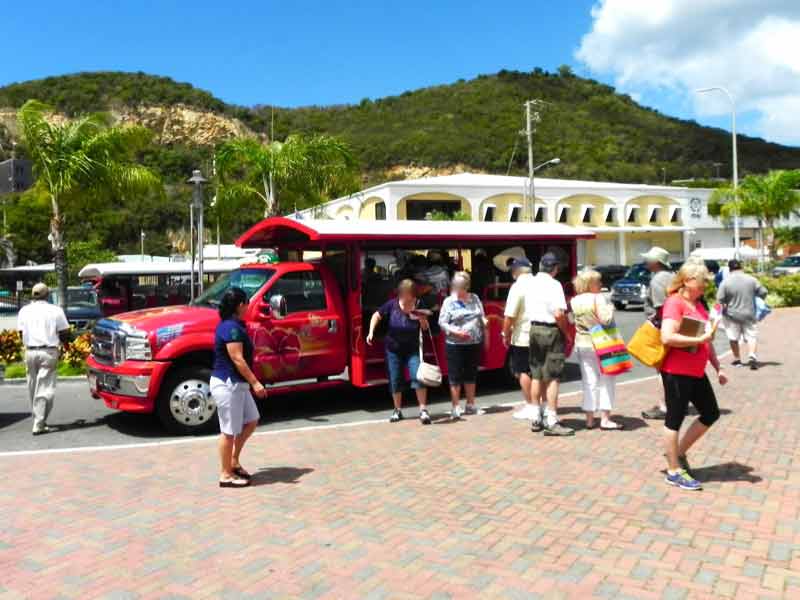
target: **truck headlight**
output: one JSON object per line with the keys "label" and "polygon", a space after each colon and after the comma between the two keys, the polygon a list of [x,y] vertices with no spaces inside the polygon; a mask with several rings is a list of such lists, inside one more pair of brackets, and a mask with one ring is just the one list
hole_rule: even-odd
{"label": "truck headlight", "polygon": [[148,361],[152,359],[152,353],[150,343],[146,333],[137,329],[132,329],[126,332],[124,347],[124,360],[137,360]]}
{"label": "truck headlight", "polygon": [[648,294],[648,287],[643,285],[639,285],[639,294],[642,299],[646,298]]}

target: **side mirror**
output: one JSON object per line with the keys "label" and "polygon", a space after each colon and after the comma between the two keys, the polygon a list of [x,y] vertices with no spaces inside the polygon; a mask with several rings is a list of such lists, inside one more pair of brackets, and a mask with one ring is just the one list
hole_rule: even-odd
{"label": "side mirror", "polygon": [[272,318],[281,319],[285,318],[288,313],[287,303],[284,297],[280,294],[276,294],[271,297],[268,304]]}

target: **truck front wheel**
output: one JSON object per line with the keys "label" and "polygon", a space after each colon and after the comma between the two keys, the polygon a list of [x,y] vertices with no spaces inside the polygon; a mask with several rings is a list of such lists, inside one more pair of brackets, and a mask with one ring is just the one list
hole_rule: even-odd
{"label": "truck front wheel", "polygon": [[208,433],[212,431],[216,425],[216,406],[209,389],[210,369],[203,367],[178,368],[167,375],[158,399],[157,412],[159,419],[167,430],[174,434],[185,435]]}

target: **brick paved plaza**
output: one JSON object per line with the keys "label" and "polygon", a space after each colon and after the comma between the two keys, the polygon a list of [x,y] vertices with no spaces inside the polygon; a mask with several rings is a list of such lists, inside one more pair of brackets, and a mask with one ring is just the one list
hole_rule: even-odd
{"label": "brick paved plaza", "polygon": [[[619,388],[619,407],[627,432],[579,431],[574,438],[547,438],[532,434],[506,411],[423,427],[412,421],[257,435],[246,450],[244,465],[258,472],[255,486],[245,490],[218,489],[215,440],[119,450],[0,457],[0,598],[624,598],[800,598],[800,474],[795,467],[800,459],[799,310],[781,310],[763,323],[762,370],[732,372],[732,384],[719,393],[723,416],[690,458],[706,488],[697,494],[672,488],[663,483],[659,425],[638,419],[641,409],[651,405],[659,387],[653,379]],[[578,396],[565,398],[565,421],[579,424]]]}

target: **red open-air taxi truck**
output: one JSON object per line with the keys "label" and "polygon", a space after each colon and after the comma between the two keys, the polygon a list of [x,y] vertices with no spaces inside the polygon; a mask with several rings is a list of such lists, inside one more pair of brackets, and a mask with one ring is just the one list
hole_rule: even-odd
{"label": "red open-air taxi truck", "polygon": [[[166,427],[176,433],[203,432],[214,427],[216,408],[208,390],[219,299],[230,286],[243,287],[250,299],[245,321],[255,347],[254,370],[272,394],[344,386],[366,387],[386,384],[382,343],[368,346],[365,341],[370,314],[392,295],[398,268],[411,254],[437,249],[447,254],[457,267],[469,270],[478,259],[484,262],[510,246],[522,246],[534,265],[545,251],[558,251],[568,264],[562,275],[565,284],[575,274],[577,240],[593,238],[594,233],[559,224],[419,221],[301,221],[278,217],[266,219],[252,227],[236,241],[242,248],[275,248],[282,259],[278,262],[245,264],[223,276],[190,305],[161,307],[118,314],[98,322],[93,332],[88,376],[92,393],[112,409],[141,413],[156,413]],[[481,368],[487,370],[505,368],[507,353],[500,336],[503,308],[510,281],[497,282],[503,275],[498,271],[476,291],[483,299],[489,322]],[[361,281],[365,258],[373,257],[378,267],[365,283]],[[443,335],[437,335],[438,356],[443,356]]]}

